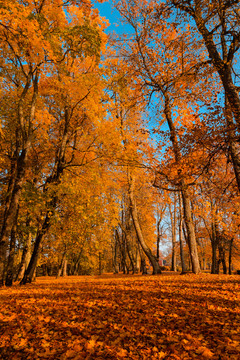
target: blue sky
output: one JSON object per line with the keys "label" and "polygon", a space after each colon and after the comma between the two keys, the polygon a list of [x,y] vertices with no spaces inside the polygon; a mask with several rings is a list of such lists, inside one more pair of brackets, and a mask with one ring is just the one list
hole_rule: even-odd
{"label": "blue sky", "polygon": [[113,2],[110,0],[111,1],[106,1],[102,3],[94,2],[93,1],[94,7],[98,9],[101,16],[104,17],[109,20],[110,25],[106,30],[107,33],[111,33],[114,32],[118,34],[119,34],[130,31],[130,26],[125,24],[122,24],[120,19],[120,15],[118,11],[112,6]]}

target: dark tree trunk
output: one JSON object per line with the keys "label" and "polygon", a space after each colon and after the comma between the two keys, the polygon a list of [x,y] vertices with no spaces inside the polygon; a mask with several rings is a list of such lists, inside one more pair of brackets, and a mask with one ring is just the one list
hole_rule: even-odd
{"label": "dark tree trunk", "polygon": [[224,238],[221,237],[221,239],[218,244],[219,255],[218,266],[219,269],[221,263],[223,268],[223,273],[226,274],[227,274],[227,268],[225,256],[225,251],[223,241],[224,243]]}
{"label": "dark tree trunk", "polygon": [[[8,189],[8,195],[4,207],[5,207],[2,225],[0,233],[0,286],[5,284],[7,252],[9,241],[14,224],[24,181],[28,157],[31,145],[32,137],[32,124],[35,114],[36,102],[38,94],[38,80],[39,74],[38,70],[33,74],[31,69],[28,74],[27,79],[18,103],[18,127],[16,131],[16,148],[12,168],[12,172],[10,182]],[[27,124],[24,115],[24,102],[32,84],[33,82],[32,91],[32,96],[31,101],[27,100],[29,107],[29,111],[27,115]]]}
{"label": "dark tree trunk", "polygon": [[229,243],[229,275],[233,274],[232,273],[232,256],[233,240],[234,240],[232,237]]}
{"label": "dark tree trunk", "polygon": [[102,254],[99,250],[99,255],[98,253],[99,257],[98,255],[99,261],[99,267],[98,274],[101,275],[102,275],[103,268],[102,267]]}
{"label": "dark tree trunk", "polygon": [[[235,85],[233,79],[234,74],[233,67],[234,56],[237,56],[237,51],[239,48],[239,33],[237,30],[232,37],[229,37],[228,24],[229,19],[227,19],[226,14],[228,13],[228,9],[236,2],[227,1],[221,2],[215,2],[214,5],[206,3],[207,8],[204,9],[204,2],[200,1],[195,1],[192,7],[183,3],[185,2],[177,0],[172,0],[172,3],[179,9],[184,12],[186,12],[192,17],[196,24],[198,31],[202,35],[204,43],[209,55],[209,57],[222,82],[226,95],[239,130],[240,132],[240,106],[239,89]],[[215,21],[215,32],[212,32],[212,28],[208,30],[208,26],[209,21]],[[216,30],[220,36],[220,42],[215,43],[215,38]],[[215,17],[218,16],[218,22]],[[210,11],[210,6],[212,6]]]}
{"label": "dark tree trunk", "polygon": [[43,223],[42,227],[38,230],[34,244],[33,252],[30,261],[26,270],[25,271],[24,276],[20,283],[22,285],[33,282],[34,276],[34,272],[35,274],[38,259],[40,250],[40,247],[43,237],[47,232],[50,226],[50,220],[52,212],[48,211],[45,217],[44,223]]}
{"label": "dark tree trunk", "polygon": [[117,255],[118,243],[116,237],[117,236],[112,237],[114,238],[113,248],[112,252],[113,251],[112,257],[113,259],[113,270],[114,274],[117,274],[118,272],[117,259]]}
{"label": "dark tree trunk", "polygon": [[185,263],[184,255],[183,242],[183,223],[182,208],[182,204],[181,195],[179,192],[179,234],[180,252],[181,263],[182,269],[182,273],[185,273],[187,271]]}
{"label": "dark tree trunk", "polygon": [[229,147],[234,171],[236,180],[238,187],[239,193],[240,191],[240,162],[239,151],[240,151],[239,142],[237,138],[236,140],[236,131],[231,109],[227,98],[225,94],[225,116],[227,124],[228,136]]}
{"label": "dark tree trunk", "polygon": [[14,278],[14,261],[15,255],[16,239],[17,225],[18,211],[17,209],[15,220],[15,222],[12,229],[11,234],[10,246],[8,259],[5,284],[7,286],[12,286]]}
{"label": "dark tree trunk", "polygon": [[169,208],[171,224],[172,236],[172,248],[171,267],[171,271],[176,271],[176,233],[176,197],[174,192],[174,194],[173,212],[171,208],[171,204],[169,204]]}
{"label": "dark tree trunk", "polygon": [[[17,161],[16,177],[14,181],[14,185],[12,191],[10,204],[8,209],[5,206],[5,212],[3,218],[3,222],[0,237],[0,286],[4,285],[5,281],[7,261],[7,251],[9,243],[9,240],[11,236],[11,232],[14,226],[15,221],[20,197],[21,195],[25,171],[27,156],[29,148],[22,151]],[[29,145],[30,148],[30,142]]]}
{"label": "dark tree trunk", "polygon": [[[16,278],[17,281],[21,281],[24,275],[24,273],[29,263],[31,256],[31,245],[32,235],[30,231],[27,235],[27,239],[26,237],[25,242],[23,249],[21,260],[18,272]],[[30,218],[28,218],[26,222],[26,227],[30,226],[31,222]]]}
{"label": "dark tree trunk", "polygon": [[116,227],[115,232],[117,241],[119,245],[120,252],[121,258],[121,270],[122,270],[124,274],[128,271],[126,261],[126,256],[125,247],[123,243],[122,242],[123,237],[120,238],[119,232],[117,228]]}
{"label": "dark tree trunk", "polygon": [[216,274],[220,272],[219,271],[217,260],[217,256],[218,240],[218,239],[216,227],[217,226],[215,220],[212,224],[211,244],[212,248],[212,261],[211,272],[212,274]]}

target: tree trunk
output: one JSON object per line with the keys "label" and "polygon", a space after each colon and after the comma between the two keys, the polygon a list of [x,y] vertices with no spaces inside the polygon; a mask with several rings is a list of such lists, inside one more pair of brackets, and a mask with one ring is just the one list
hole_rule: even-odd
{"label": "tree trunk", "polygon": [[182,273],[185,273],[187,269],[186,268],[184,256],[183,241],[183,221],[182,208],[182,204],[181,195],[179,192],[179,235],[180,251],[181,265],[182,269]]}
{"label": "tree trunk", "polygon": [[174,194],[173,212],[171,208],[171,204],[169,204],[169,210],[171,223],[172,237],[172,248],[171,267],[171,271],[177,272],[176,271],[176,197],[174,192]]}
{"label": "tree trunk", "polygon": [[3,221],[0,238],[0,286],[5,284],[5,280],[6,270],[7,252],[9,241],[10,236],[11,238],[11,232],[15,222],[19,201],[21,195],[23,183],[25,172],[26,162],[30,146],[29,142],[29,147],[23,150],[17,161],[17,168],[16,172],[17,172],[11,196],[11,199],[9,208],[5,208],[4,216],[3,217]]}
{"label": "tree trunk", "polygon": [[[21,194],[26,170],[28,157],[31,145],[32,137],[32,122],[35,116],[36,102],[38,94],[38,80],[39,74],[38,70],[34,74],[30,71],[27,77],[26,83],[22,91],[18,105],[18,128],[16,131],[16,140],[15,163],[14,167],[15,167],[14,173],[11,178],[11,186],[8,188],[9,192],[5,206],[3,221],[0,234],[0,286],[5,284],[7,251],[12,229],[13,228]],[[24,102],[31,85],[33,81],[33,91],[28,114],[27,115],[27,125],[24,116]],[[19,144],[21,140],[21,148]]]}
{"label": "tree trunk", "polygon": [[33,281],[34,275],[36,268],[39,255],[40,247],[43,237],[47,232],[50,226],[50,220],[52,213],[53,212],[48,211],[45,217],[44,223],[38,231],[36,237],[34,244],[33,252],[30,261],[26,270],[25,271],[24,276],[20,283],[22,285],[27,284],[25,283],[30,283]]}
{"label": "tree trunk", "polygon": [[161,270],[158,262],[156,258],[152,253],[150,248],[149,248],[145,242],[140,225],[138,219],[138,217],[136,205],[134,197],[133,187],[134,185],[134,180],[128,173],[129,185],[129,194],[130,206],[131,214],[138,241],[142,248],[145,254],[148,258],[153,268],[153,274],[160,274]]}
{"label": "tree trunk", "polygon": [[225,95],[225,116],[227,124],[228,138],[229,148],[234,171],[236,180],[238,187],[239,193],[240,191],[240,169],[239,144],[236,138],[235,124],[234,123],[231,109],[226,94]]}
{"label": "tree trunk", "polygon": [[[179,189],[181,190],[183,202],[184,218],[187,231],[188,242],[190,258],[191,259],[192,271],[196,274],[200,273],[200,268],[198,254],[196,238],[194,225],[192,217],[191,205],[189,193],[187,186],[183,178],[181,178],[181,170],[179,170],[179,179],[180,177],[179,185]],[[164,113],[169,127],[170,133],[170,139],[172,143],[175,160],[177,164],[180,162],[181,156],[177,138],[175,126],[172,118],[170,102],[169,95],[165,92],[163,92],[164,97],[165,101]]]}
{"label": "tree trunk", "polygon": [[[24,273],[29,263],[31,256],[31,244],[32,236],[31,232],[29,232],[25,241],[25,242],[22,254],[21,262],[19,268],[18,273],[16,277],[16,281],[21,281],[24,275]],[[29,226],[30,224],[31,223],[29,217],[26,222],[26,226]]]}
{"label": "tree trunk", "polygon": [[[238,39],[239,35],[237,33],[233,35],[231,40],[228,35],[226,13],[231,5],[231,1],[227,3],[225,0],[224,5],[217,2],[211,8],[203,9],[204,4],[200,1],[194,1],[194,6],[185,5],[184,2],[177,0],[172,0],[173,5],[177,8],[191,16],[195,22],[198,30],[202,37],[212,63],[215,69],[218,73],[221,80],[234,117],[240,132],[240,103],[239,92],[233,81],[233,69],[234,53],[236,56],[239,44]],[[215,33],[207,27],[207,21],[214,20],[209,14],[219,14],[219,22],[215,24],[215,31],[219,32],[221,40],[220,43],[215,43]],[[205,19],[206,10],[209,11]]]}
{"label": "tree trunk", "polygon": [[210,239],[211,239],[212,253],[212,261],[211,272],[212,274],[216,274],[220,271],[218,269],[217,258],[217,254],[218,242],[217,231],[216,227],[217,227],[216,221],[214,218],[212,225],[212,233]]}
{"label": "tree trunk", "polygon": [[67,276],[67,263],[68,263],[67,259],[65,259],[63,265],[63,267],[62,276],[65,277]]}
{"label": "tree trunk", "polygon": [[66,252],[65,250],[62,256],[61,261],[59,266],[57,276],[55,277],[59,278],[63,273],[64,264]]}
{"label": "tree trunk", "polygon": [[99,267],[98,274],[101,275],[102,275],[102,255],[100,251],[99,252],[98,256],[99,254],[98,258],[99,256]]}
{"label": "tree trunk", "polygon": [[120,239],[120,237],[118,229],[116,227],[115,231],[116,235],[116,238],[118,242],[120,251],[121,259],[121,268],[124,274],[129,272],[129,269],[126,262],[126,250],[124,242],[124,239],[122,235]]}
{"label": "tree trunk", "polygon": [[198,255],[197,244],[195,234],[195,230],[193,221],[192,217],[191,204],[189,195],[187,190],[182,184],[181,193],[182,193],[183,205],[185,224],[187,229],[187,233],[189,249],[190,256],[192,269],[193,273],[197,274],[200,272],[200,268]]}
{"label": "tree trunk", "polygon": [[232,273],[232,256],[233,240],[234,240],[232,237],[229,243],[229,275],[233,274]]}
{"label": "tree trunk", "polygon": [[145,259],[144,255],[140,249],[140,271],[142,274],[143,275],[147,275],[146,259]]}
{"label": "tree trunk", "polygon": [[[209,54],[210,59],[211,59],[214,66],[218,73],[221,80],[228,100],[231,107],[231,110],[234,116],[240,132],[240,102],[238,90],[233,82],[232,75],[232,59],[227,59],[228,61],[226,63],[226,58],[230,54],[224,53],[222,59],[220,55],[217,46],[214,42],[212,32],[208,30],[202,17],[202,12],[200,8],[197,8],[202,5],[199,3],[196,7],[194,14],[195,14],[194,19],[196,23],[197,27],[199,31],[202,35],[204,42]],[[222,49],[226,49],[231,48],[227,44],[224,35],[227,35],[222,33],[221,40]],[[220,24],[223,26],[222,31],[228,32],[224,28],[224,23]],[[218,9],[221,11],[222,9]]]}
{"label": "tree trunk", "polygon": [[157,243],[156,256],[158,263],[160,259],[160,249],[159,249],[161,238],[160,228],[160,224],[161,220],[159,219],[157,223]]}
{"label": "tree trunk", "polygon": [[12,286],[13,281],[14,277],[14,260],[15,254],[16,238],[17,224],[18,212],[19,206],[16,213],[15,222],[11,232],[11,236],[9,253],[7,267],[5,285],[8,286]]}
{"label": "tree trunk", "polygon": [[130,249],[129,243],[127,237],[126,239],[126,248],[127,252],[130,262],[130,263],[132,270],[132,274],[136,273],[135,272],[135,268],[134,263]]}
{"label": "tree trunk", "polygon": [[225,240],[222,236],[222,234],[220,240],[218,243],[219,258],[218,263],[218,267],[219,267],[221,263],[223,268],[223,273],[226,274],[227,274],[227,268],[225,256],[224,241]]}
{"label": "tree trunk", "polygon": [[118,246],[117,240],[115,234],[115,230],[114,233],[113,237],[112,254],[112,261],[113,273],[116,274],[118,273],[117,258],[117,244]]}

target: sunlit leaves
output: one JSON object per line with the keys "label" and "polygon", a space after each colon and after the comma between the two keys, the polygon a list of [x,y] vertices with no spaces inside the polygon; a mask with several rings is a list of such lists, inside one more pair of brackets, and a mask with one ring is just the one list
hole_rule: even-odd
{"label": "sunlit leaves", "polygon": [[230,277],[202,275],[197,277],[190,275],[182,276],[166,275],[148,278],[139,276],[129,277],[107,275],[100,277],[72,277],[63,280],[39,279],[36,284],[23,288],[15,287],[1,291],[0,295],[2,307],[0,311],[1,331],[0,354],[8,358],[28,357],[32,359],[43,358],[54,359],[59,356],[68,359],[107,358],[122,359],[190,359],[216,359],[221,356],[231,359],[237,359],[240,353],[239,338],[239,285],[237,276]]}

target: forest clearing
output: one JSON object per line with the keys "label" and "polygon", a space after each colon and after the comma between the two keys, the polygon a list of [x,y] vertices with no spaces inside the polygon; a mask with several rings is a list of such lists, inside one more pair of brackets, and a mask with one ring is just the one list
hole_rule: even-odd
{"label": "forest clearing", "polygon": [[32,360],[159,359],[240,360],[240,101],[240,0],[135,0],[105,1],[114,12],[109,20],[101,0],[0,0],[0,311],[0,360]]}
{"label": "forest clearing", "polygon": [[195,275],[191,274],[183,275],[165,272],[156,276],[128,275],[74,276],[57,279],[48,277],[39,277],[35,283],[24,286],[15,285],[10,288],[2,288],[0,292],[0,358],[14,360],[41,359],[58,360],[73,359],[77,360],[102,359],[211,359],[238,360],[240,356],[240,284],[238,275],[215,275],[207,274]]}

